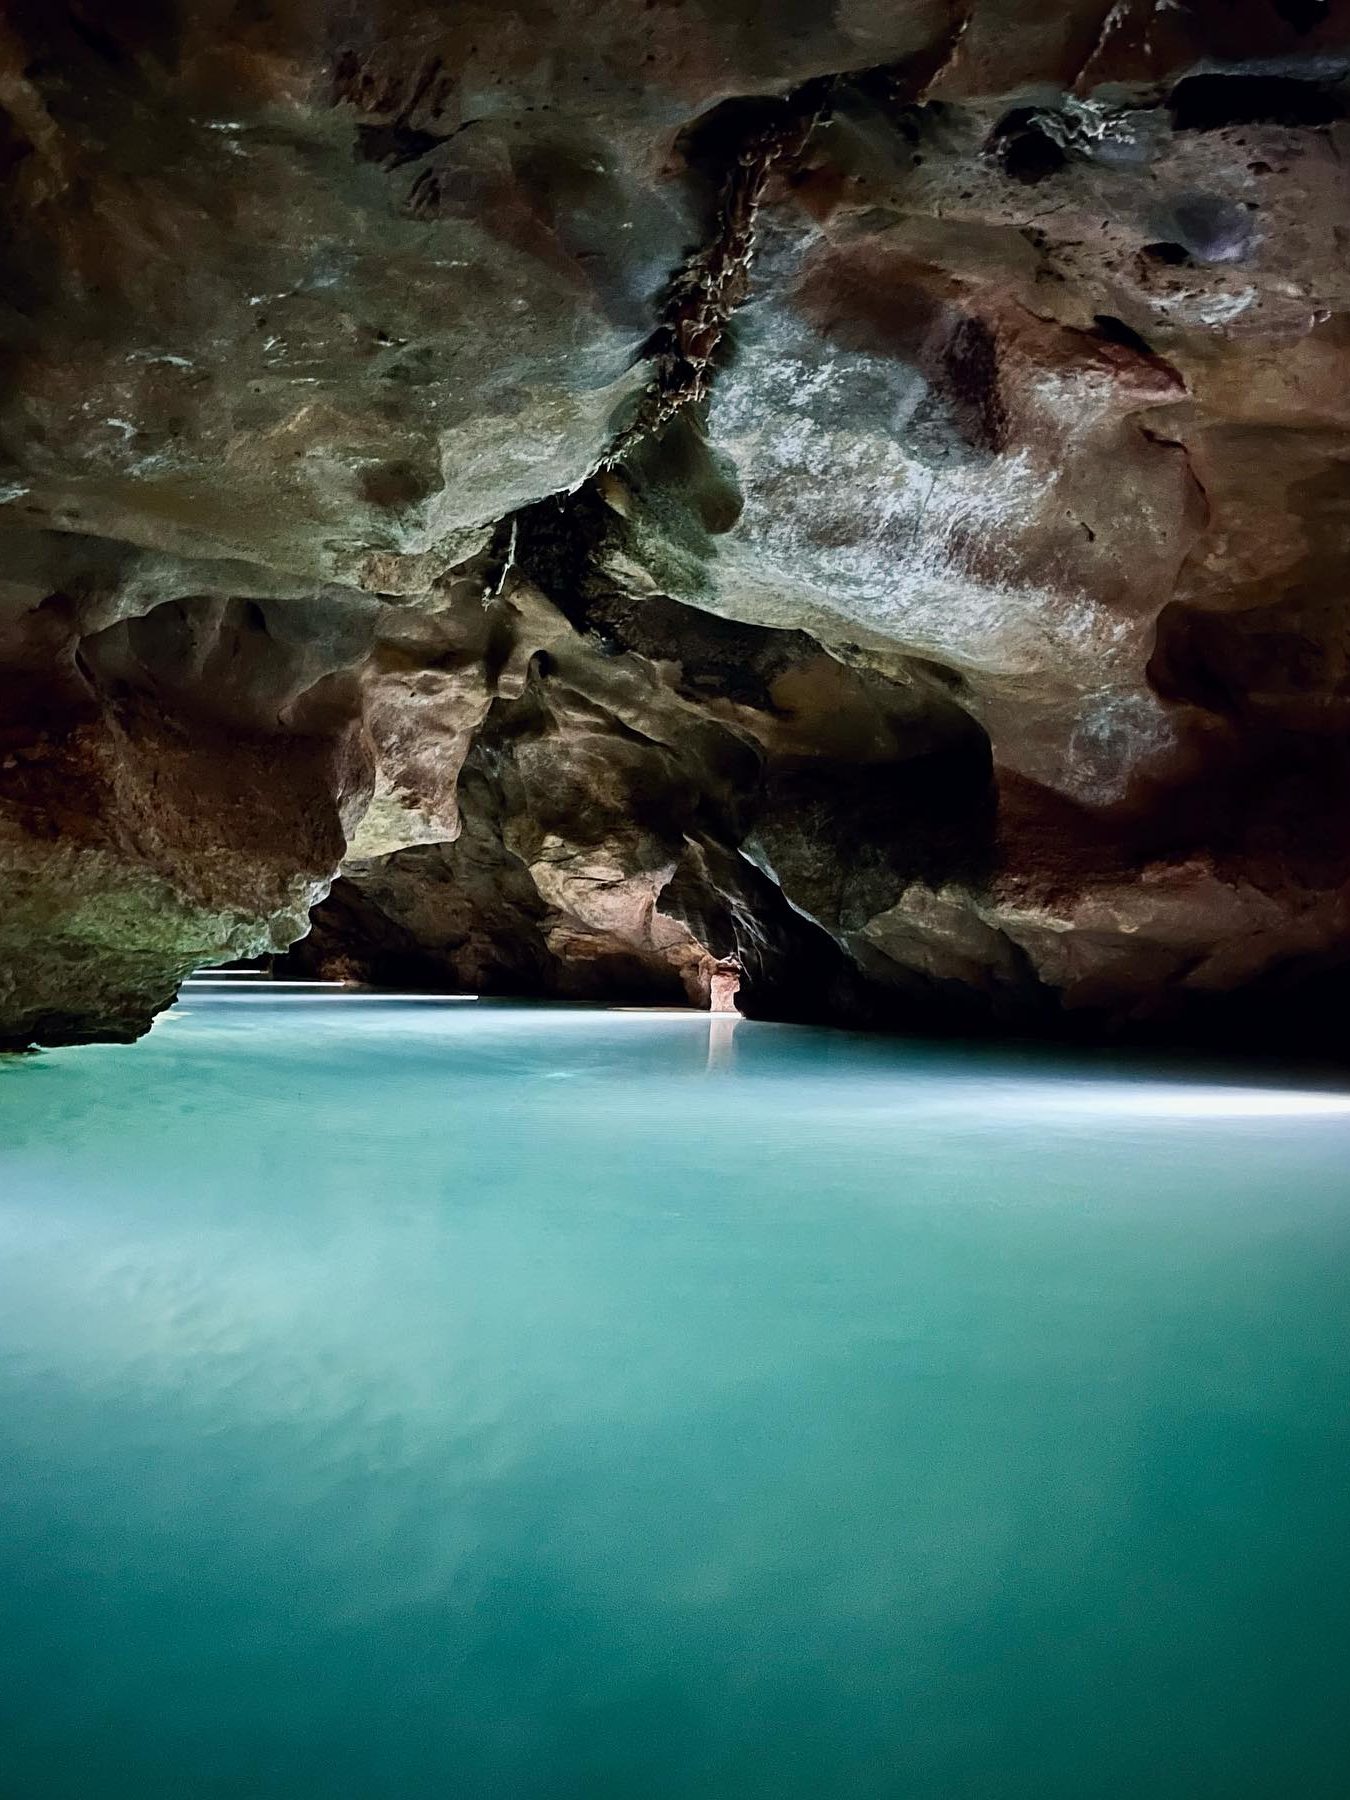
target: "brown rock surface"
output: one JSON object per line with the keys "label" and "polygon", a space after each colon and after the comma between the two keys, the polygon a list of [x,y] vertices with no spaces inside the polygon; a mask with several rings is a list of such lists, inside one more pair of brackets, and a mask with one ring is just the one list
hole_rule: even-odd
{"label": "brown rock surface", "polygon": [[287,946],[300,966],[496,992],[704,1004],[736,968],[748,1010],[859,1022],[1116,1030],[1334,1030],[1350,967],[1350,640],[1345,597],[1350,500],[1350,7],[1337,0],[814,1],[511,0],[506,4],[8,0],[0,14],[0,1044],[136,1035],[191,967]]}

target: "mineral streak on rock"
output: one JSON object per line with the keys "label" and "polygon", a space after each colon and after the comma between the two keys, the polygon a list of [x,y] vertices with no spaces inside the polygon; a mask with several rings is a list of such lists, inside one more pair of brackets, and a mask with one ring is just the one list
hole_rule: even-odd
{"label": "mineral streak on rock", "polygon": [[721,1005],[733,980],[749,1013],[928,1028],[1336,1037],[1350,985],[1350,643],[1345,600],[1350,499],[1350,3],[1283,0],[832,0],[603,0],[236,4],[231,0],[8,0],[0,20],[0,1046],[135,1037],[194,965],[285,951],[302,968],[489,992]]}

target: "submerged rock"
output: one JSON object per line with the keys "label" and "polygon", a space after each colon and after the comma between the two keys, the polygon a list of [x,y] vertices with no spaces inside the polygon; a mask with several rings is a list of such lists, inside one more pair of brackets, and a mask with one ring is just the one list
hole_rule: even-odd
{"label": "submerged rock", "polygon": [[193,965],[285,950],[303,967],[495,992],[711,1004],[735,970],[747,1011],[864,1023],[1102,1031],[1333,1029],[1350,963],[1350,648],[1345,617],[1350,281],[1344,249],[1350,12],[1345,6],[869,0],[791,7],[622,0],[252,8],[13,4],[0,31],[0,320],[6,368],[0,434],[0,1044],[136,1036]]}

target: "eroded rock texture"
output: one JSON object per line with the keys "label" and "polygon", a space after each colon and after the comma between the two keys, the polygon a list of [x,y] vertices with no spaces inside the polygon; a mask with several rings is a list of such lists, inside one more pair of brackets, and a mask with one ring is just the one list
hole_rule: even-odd
{"label": "eroded rock texture", "polygon": [[285,949],[301,967],[495,992],[706,1003],[718,967],[740,969],[742,1004],[758,1013],[928,1027],[1335,1033],[1350,982],[1350,632],[1345,596],[1350,498],[1350,6],[1325,0],[867,0],[367,0],[7,0],[0,12],[0,896],[0,1042],[135,1036],[193,965]]}

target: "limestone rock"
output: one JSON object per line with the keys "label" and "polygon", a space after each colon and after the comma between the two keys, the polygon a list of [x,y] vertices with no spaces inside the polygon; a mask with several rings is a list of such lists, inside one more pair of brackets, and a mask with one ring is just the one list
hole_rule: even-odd
{"label": "limestone rock", "polygon": [[224,0],[10,0],[0,36],[0,1045],[135,1036],[194,964],[285,950],[303,967],[497,992],[709,1004],[715,981],[755,1012],[940,1029],[1308,1031],[1350,983],[1350,652],[1344,596],[1350,483],[1349,6],[1274,1],[833,0],[832,4],[615,0],[224,4]]}

